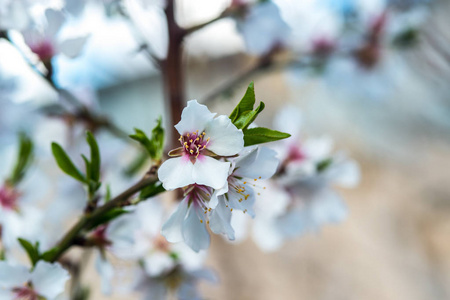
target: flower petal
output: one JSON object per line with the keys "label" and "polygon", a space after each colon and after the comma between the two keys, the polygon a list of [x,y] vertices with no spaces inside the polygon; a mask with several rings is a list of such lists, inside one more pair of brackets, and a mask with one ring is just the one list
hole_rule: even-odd
{"label": "flower petal", "polygon": [[318,161],[329,158],[333,148],[334,144],[333,140],[327,136],[324,136],[316,138],[311,138],[306,140],[303,145],[303,149],[305,153],[308,158],[313,160]]}
{"label": "flower petal", "polygon": [[45,32],[46,36],[50,38],[54,38],[60,29],[62,25],[66,20],[66,19],[62,11],[58,10],[50,9],[45,10],[45,14],[47,21],[47,26]]}
{"label": "flower petal", "polygon": [[75,38],[67,39],[63,41],[59,44],[59,48],[58,50],[65,55],[70,58],[74,58],[80,55],[81,51],[82,51],[85,44],[89,36],[82,36],[84,37],[79,37]]}
{"label": "flower petal", "polygon": [[184,199],[178,206],[176,210],[162,226],[161,233],[168,241],[173,243],[183,241],[182,229],[183,223],[187,213],[188,207],[188,199]]}
{"label": "flower petal", "polygon": [[31,275],[31,281],[36,292],[40,295],[45,297],[49,299],[53,299],[64,291],[66,281],[69,280],[69,273],[64,269],[57,263],[52,264],[41,260],[36,265]]}
{"label": "flower petal", "polygon": [[183,135],[187,133],[191,133],[197,131],[195,130],[203,131],[208,123],[212,120],[216,114],[210,112],[208,108],[204,105],[198,103],[197,100],[188,101],[187,106],[183,109],[180,122],[174,126],[180,134]]}
{"label": "flower petal", "polygon": [[241,193],[236,192],[236,190],[232,189],[228,192],[228,197],[229,203],[228,201],[229,208],[235,209],[237,210],[246,211],[252,218],[255,216],[254,207],[253,209],[255,202],[255,194],[252,188],[248,187],[247,186],[246,191],[245,190],[246,196]]}
{"label": "flower petal", "polygon": [[217,234],[223,234],[227,235],[228,239],[233,240],[235,239],[234,230],[231,226],[231,218],[232,214],[230,210],[226,206],[226,200],[224,196],[220,196],[218,205],[216,207],[213,211],[209,219],[210,221],[210,227],[211,231]]}
{"label": "flower petal", "polygon": [[195,183],[193,176],[193,170],[194,166],[187,156],[181,156],[183,157],[172,158],[165,161],[160,167],[158,171],[158,176],[163,185],[166,190],[171,190]]}
{"label": "flower petal", "polygon": [[175,262],[172,257],[170,257],[168,253],[164,253],[159,251],[156,251],[144,257],[143,261],[145,270],[148,275],[153,277],[162,275],[167,272],[174,268]]}
{"label": "flower petal", "polygon": [[104,295],[111,295],[112,291],[112,282],[114,275],[114,269],[110,262],[109,261],[102,257],[102,256],[98,251],[97,256],[97,257],[95,261],[95,266],[97,271],[100,276],[101,282],[101,290]]}
{"label": "flower petal", "polygon": [[210,237],[208,232],[206,228],[206,223],[203,219],[203,212],[200,206],[194,203],[192,203],[190,208],[186,219],[183,224],[182,230],[182,234],[185,242],[189,247],[196,252],[198,252],[203,249],[207,249],[210,244]]}
{"label": "flower petal", "polygon": [[197,158],[196,162],[193,166],[192,175],[193,181],[198,184],[205,185],[211,187],[215,189],[219,189],[223,187],[227,182],[228,174],[231,164],[230,162],[223,162],[210,157],[201,155]]}
{"label": "flower petal", "polygon": [[330,167],[327,173],[327,178],[333,181],[334,183],[343,187],[351,188],[356,186],[360,180],[360,169],[358,164],[354,160],[349,160],[341,159],[341,161],[338,161]]}
{"label": "flower petal", "polygon": [[234,173],[234,175],[253,179],[266,179],[271,177],[276,172],[279,162],[279,161],[276,157],[277,153],[269,148],[263,147],[258,147],[247,155],[240,158],[236,160],[236,164],[235,166],[237,170]]}
{"label": "flower petal", "polygon": [[240,152],[244,148],[243,132],[236,127],[227,116],[219,116],[208,123],[205,129],[206,137],[209,137],[210,139],[207,149],[219,155],[224,156],[229,156],[234,155]]}
{"label": "flower petal", "polygon": [[28,269],[24,266],[18,265],[12,265],[5,261],[0,261],[0,288],[9,289],[22,286],[29,280],[29,273]]}

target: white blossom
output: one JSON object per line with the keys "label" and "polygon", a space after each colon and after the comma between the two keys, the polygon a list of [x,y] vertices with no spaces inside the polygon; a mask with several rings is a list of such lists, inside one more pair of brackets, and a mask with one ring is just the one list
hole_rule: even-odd
{"label": "white blossom", "polygon": [[214,119],[215,113],[211,113],[205,105],[201,105],[195,100],[191,100],[183,111],[180,122],[175,127],[180,134],[180,139],[181,147],[173,150],[168,154],[179,157],[167,159],[161,166],[158,171],[159,178],[165,189],[171,190],[192,184],[205,185],[216,189],[221,188],[225,185],[227,179],[230,166],[230,162],[221,161],[213,157],[222,156],[232,156],[240,152],[243,148],[244,143],[242,131],[237,129],[231,122],[227,116],[219,116]]}
{"label": "white blossom", "polygon": [[252,54],[261,55],[266,54],[277,46],[283,46],[286,42],[289,36],[290,28],[281,17],[279,7],[271,1],[264,1],[263,3],[259,3],[249,7],[249,11],[247,13],[242,19],[238,18],[237,21],[237,27],[242,35],[246,45],[247,51]]}
{"label": "white blossom", "polygon": [[5,261],[0,261],[0,299],[16,300],[23,299],[38,299],[43,298],[47,300],[53,300],[61,294],[63,293],[66,281],[70,278],[68,272],[57,263],[50,263],[42,261],[37,262],[36,266],[30,271],[27,267],[20,265],[13,265]]}

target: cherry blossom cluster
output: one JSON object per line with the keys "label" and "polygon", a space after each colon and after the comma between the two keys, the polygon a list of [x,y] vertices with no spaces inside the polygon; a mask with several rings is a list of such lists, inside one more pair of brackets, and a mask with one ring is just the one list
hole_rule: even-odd
{"label": "cherry blossom cluster", "polygon": [[[89,299],[89,290],[79,276],[88,256],[76,257],[71,248],[92,249],[103,295],[138,291],[144,299],[203,299],[197,284],[201,281],[218,282],[217,274],[203,265],[212,241],[210,232],[236,243],[250,236],[262,251],[276,251],[286,240],[319,231],[324,225],[344,221],[348,214],[348,207],[335,188],[354,188],[360,181],[359,165],[344,153],[336,151],[330,137],[308,137],[301,129],[301,114],[296,107],[284,107],[277,116],[272,129],[259,127],[257,118],[266,106],[262,101],[255,109],[256,97],[252,81],[241,100],[229,115],[218,115],[210,110],[202,99],[185,102],[183,86],[174,85],[176,75],[184,76],[183,66],[172,64],[174,58],[183,57],[184,42],[188,36],[220,20],[231,19],[246,54],[257,62],[250,74],[281,62],[290,67],[290,80],[319,73],[332,88],[350,87],[352,93],[359,92],[365,98],[385,98],[386,87],[396,83],[391,78],[391,53],[416,44],[420,25],[426,18],[429,1],[361,1],[231,0],[217,18],[194,26],[181,26],[177,20],[174,0],[135,0],[0,0],[0,39],[13,48],[31,70],[40,76],[53,90],[55,99],[42,105],[33,101],[41,95],[17,96],[29,88],[3,75],[0,58],[0,300],[32,300]],[[82,30],[78,19],[97,11],[100,6],[102,14],[123,18],[136,35],[134,55],[145,54],[161,72],[172,117],[182,115],[175,127],[178,136],[171,138],[163,127],[164,115],[150,132],[136,128],[133,134],[122,130],[101,110],[92,87],[74,85],[67,89],[59,83],[65,68],[59,58],[82,59],[92,35]],[[235,78],[215,95],[221,95],[248,81]],[[113,263],[117,260],[128,262],[126,267]]]}

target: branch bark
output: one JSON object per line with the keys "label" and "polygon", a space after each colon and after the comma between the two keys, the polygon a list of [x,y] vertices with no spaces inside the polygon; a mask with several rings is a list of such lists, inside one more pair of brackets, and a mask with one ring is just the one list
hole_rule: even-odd
{"label": "branch bark", "polygon": [[70,247],[74,245],[81,232],[88,227],[94,220],[113,209],[129,204],[128,199],[135,194],[147,186],[158,181],[157,172],[157,167],[153,167],[147,175],[137,183],[103,205],[103,206],[98,207],[93,213],[84,215],[80,219],[67,233],[55,247],[56,251],[53,252],[50,257],[45,258],[50,262],[54,262],[60,258]]}

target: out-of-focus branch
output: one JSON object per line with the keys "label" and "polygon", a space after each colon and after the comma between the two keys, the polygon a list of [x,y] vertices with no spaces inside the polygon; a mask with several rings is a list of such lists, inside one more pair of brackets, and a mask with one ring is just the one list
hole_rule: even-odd
{"label": "out-of-focus branch", "polygon": [[218,16],[204,23],[192,26],[193,27],[187,28],[185,29],[186,35],[188,35],[197,31],[207,26],[225,18],[229,17],[238,16],[242,14],[247,10],[247,6],[245,5],[232,5],[227,8]]}
{"label": "out-of-focus branch", "polygon": [[265,70],[273,69],[275,67],[286,66],[287,62],[279,63],[275,63],[273,59],[273,52],[272,52],[260,57],[255,64],[238,74],[232,77],[230,81],[226,82],[217,88],[212,92],[206,96],[202,98],[202,103],[209,104],[215,100],[220,96],[224,94],[230,93],[235,87],[241,85],[241,84],[245,85],[257,74]]}
{"label": "out-of-focus branch", "polygon": [[19,51],[24,59],[31,68],[34,71],[48,83],[61,97],[65,101],[66,101],[75,108],[75,112],[68,112],[64,114],[69,115],[74,119],[82,121],[92,128],[89,129],[103,128],[109,131],[116,136],[128,140],[128,134],[119,128],[114,124],[105,116],[98,115],[91,112],[88,107],[81,102],[78,98],[68,91],[57,86],[53,79],[53,67],[50,61],[46,62],[43,62],[46,69],[47,69],[47,73],[41,72],[38,67],[25,56],[22,52],[10,39],[6,31],[0,31],[0,38],[4,38],[6,40]]}
{"label": "out-of-focus branch", "polygon": [[201,24],[195,25],[189,28],[186,28],[185,31],[186,31],[186,35],[188,35],[197,31],[207,26],[232,15],[231,11],[229,9],[225,9],[220,15],[213,19]]}

